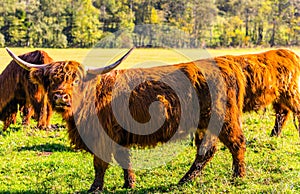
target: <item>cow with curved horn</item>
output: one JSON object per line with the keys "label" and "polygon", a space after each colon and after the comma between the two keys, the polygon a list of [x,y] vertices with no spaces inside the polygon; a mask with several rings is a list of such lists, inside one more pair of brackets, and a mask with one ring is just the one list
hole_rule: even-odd
{"label": "cow with curved horn", "polygon": [[[50,126],[50,120],[52,113],[52,108],[47,100],[47,96],[44,91],[42,87],[38,87],[38,85],[32,83],[29,79],[29,72],[23,68],[18,65],[13,59],[9,64],[3,71],[0,76],[0,92],[1,98],[0,105],[0,120],[4,121],[3,132],[7,129],[11,123],[15,123],[18,110],[18,105],[23,115],[23,119],[22,124],[27,125],[29,124],[31,116],[35,115],[35,117],[38,122],[36,127],[45,129]],[[38,64],[38,65],[52,62],[53,60],[45,51],[38,50],[18,56],[22,59],[29,62]]]}
{"label": "cow with curved horn", "polygon": [[[8,49],[9,53],[19,65],[30,70],[31,80],[45,88],[55,110],[61,113],[67,124],[69,137],[74,148],[88,151],[94,155],[95,179],[89,191],[102,190],[104,182],[104,175],[110,161],[111,154],[113,154],[116,160],[122,167],[124,172],[124,188],[133,188],[135,181],[135,176],[131,167],[129,150],[125,148],[137,145],[141,147],[155,146],[159,143],[166,143],[177,134],[185,136],[191,129],[187,127],[179,128],[182,115],[186,118],[193,118],[198,115],[198,118],[187,120],[185,126],[193,127],[197,128],[196,136],[197,154],[194,162],[190,169],[182,179],[180,183],[192,180],[212,158],[216,150],[217,137],[228,147],[232,154],[233,160],[234,176],[245,176],[244,156],[245,148],[245,139],[240,124],[242,110],[244,89],[244,78],[239,66],[235,65],[228,67],[226,61],[218,60],[204,60],[169,66],[140,69],[113,70],[128,54],[111,66],[96,70],[89,70],[85,71],[83,66],[79,63],[74,61],[68,61],[54,62],[41,66],[32,65],[21,60]],[[120,101],[115,111],[128,122],[123,114],[123,108],[128,102],[123,99],[124,95],[127,91],[131,92],[129,100],[129,106],[130,113],[135,120],[146,124],[154,115],[150,115],[148,110],[152,102],[160,101],[164,121],[163,125],[156,131],[150,134],[145,134],[145,131],[137,131],[141,133],[134,133],[129,128],[121,126],[114,114],[114,101]],[[173,88],[169,84],[179,85],[181,89],[186,89],[184,101],[195,101],[195,105],[199,106],[201,110],[193,110],[183,106]],[[224,80],[224,87],[217,87],[215,92],[216,96],[212,99],[210,94],[209,83],[214,83],[219,76]],[[220,134],[212,129],[208,130],[211,114],[216,118],[216,123],[221,125]],[[99,126],[96,125],[94,120],[87,122],[88,118],[93,118],[93,105],[87,105],[93,100]],[[84,141],[84,135],[91,132],[95,136],[89,141]],[[188,88],[182,80],[185,76],[192,88]],[[196,99],[191,99],[193,90],[196,95]],[[213,138],[209,137],[203,140],[209,133]],[[163,77],[167,77],[168,81],[164,82]],[[215,74],[220,68],[220,75]],[[212,109],[212,104],[219,106]],[[202,143],[207,147],[203,150]],[[91,141],[97,145],[91,146]],[[113,141],[107,140],[106,135]],[[226,102],[221,100],[227,97]],[[99,72],[102,75],[96,76]],[[203,67],[206,71],[202,72]]]}
{"label": "cow with curved horn", "polygon": [[[118,70],[112,70],[127,56],[129,52],[116,63],[106,68],[85,71],[83,66],[79,63],[74,61],[67,61],[53,62],[43,66],[37,66],[24,62],[7,49],[9,53],[18,64],[26,69],[30,70],[30,76],[32,81],[45,88],[55,110],[61,113],[67,123],[69,139],[75,149],[85,150],[94,155],[94,161],[95,177],[89,191],[103,190],[104,176],[113,155],[117,162],[122,166],[124,174],[124,188],[133,188],[135,183],[135,176],[130,161],[130,153],[127,148],[137,145],[141,148],[155,146],[159,143],[165,143],[177,136],[186,136],[192,127],[196,127],[195,140],[197,151],[194,162],[188,171],[178,183],[181,184],[194,179],[212,158],[217,149],[217,141],[220,140],[231,152],[233,160],[233,176],[242,178],[245,174],[244,152],[246,148],[245,139],[241,127],[241,118],[243,110],[246,106],[244,102],[247,85],[247,79],[240,64],[225,57],[218,57],[211,59],[206,59],[174,65],[146,68],[141,68]],[[276,62],[265,63],[265,65],[274,64],[280,72],[267,79],[278,78],[271,86],[264,85],[267,89],[263,97],[272,97],[272,100],[283,104],[295,113],[299,113],[299,91],[299,58],[289,51],[285,50],[269,51],[275,55]],[[142,124],[148,122],[153,123],[163,121],[156,131],[146,133],[149,128],[134,129],[137,125],[132,125],[130,117]],[[290,56],[296,66],[283,66],[276,61]],[[180,101],[177,90],[170,86],[175,85],[184,90],[185,97]],[[151,114],[152,102],[159,102],[158,110],[163,110]],[[190,109],[184,106],[185,102],[194,102],[195,108]],[[256,59],[261,58],[266,60],[267,53],[257,54]],[[259,97],[256,103],[269,103],[269,101],[262,101]],[[130,119],[125,111],[126,106],[129,110]],[[130,94],[128,98],[124,98],[128,92]],[[186,122],[182,127],[182,119]],[[216,88],[210,86],[215,83]],[[189,81],[184,83],[184,78]]]}

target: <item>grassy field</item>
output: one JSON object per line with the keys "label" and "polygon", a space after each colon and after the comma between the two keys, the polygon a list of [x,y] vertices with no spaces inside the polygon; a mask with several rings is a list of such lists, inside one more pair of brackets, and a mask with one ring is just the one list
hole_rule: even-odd
{"label": "grassy field", "polygon": [[[190,146],[188,141],[172,143],[170,151],[179,150],[171,160],[154,168],[142,168],[150,163],[154,163],[158,160],[162,160],[166,148],[162,149],[162,146],[144,151],[133,149],[132,154],[133,163],[137,165],[136,174],[137,184],[135,189],[130,190],[122,189],[123,181],[122,169],[113,163],[107,172],[105,179],[105,193],[300,193],[300,143],[298,134],[290,118],[280,138],[269,137],[275,119],[273,110],[269,109],[265,112],[243,114],[243,128],[247,141],[246,163],[247,175],[244,179],[232,180],[232,173],[231,166],[232,160],[229,151],[220,142],[218,151],[212,161],[207,165],[202,174],[193,181],[180,187],[175,185],[189,168],[194,158],[195,148]],[[0,123],[0,193],[85,193],[88,189],[93,180],[94,174],[92,159],[90,154],[75,151],[70,148],[64,124],[59,115],[55,114],[52,120],[52,124],[57,124],[62,127],[54,131],[40,131],[35,128],[35,121],[27,128],[20,125],[21,121],[18,117],[18,123],[10,127],[7,132],[2,132]],[[202,57],[229,54],[238,54],[256,52],[261,51],[256,49],[231,50],[227,49],[202,51],[190,50],[183,50],[179,51],[155,49],[137,49],[120,68],[176,63]],[[96,55],[94,51],[86,49],[44,49],[56,60],[72,59],[88,64],[98,62],[92,66],[107,64],[118,53],[126,50],[98,50]],[[5,68],[10,60],[4,49],[0,49],[1,70]],[[11,48],[15,53],[22,54],[35,49],[29,49]],[[299,48],[296,52],[300,54]]]}

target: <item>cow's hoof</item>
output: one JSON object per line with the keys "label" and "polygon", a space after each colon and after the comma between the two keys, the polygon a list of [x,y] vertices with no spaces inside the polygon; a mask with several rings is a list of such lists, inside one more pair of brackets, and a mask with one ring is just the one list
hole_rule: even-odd
{"label": "cow's hoof", "polygon": [[92,185],[91,188],[86,192],[91,193],[102,193],[103,189],[102,187],[98,186],[96,186]]}
{"label": "cow's hoof", "polygon": [[123,187],[123,189],[132,189],[136,186],[133,184],[124,184]]}
{"label": "cow's hoof", "polygon": [[59,123],[55,124],[52,124],[47,127],[53,130],[60,130],[64,128],[65,128],[67,127],[63,124],[57,124]]}

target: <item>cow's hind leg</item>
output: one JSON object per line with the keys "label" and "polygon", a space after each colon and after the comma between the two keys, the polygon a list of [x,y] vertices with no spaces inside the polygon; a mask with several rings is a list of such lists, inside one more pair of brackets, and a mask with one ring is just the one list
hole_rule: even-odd
{"label": "cow's hind leg", "polygon": [[110,164],[106,162],[94,155],[94,162],[95,178],[93,183],[88,191],[89,192],[101,191],[103,190],[104,180],[104,176],[107,169],[109,165]]}
{"label": "cow's hind leg", "polygon": [[282,104],[274,103],[273,106],[274,109],[276,114],[275,123],[275,124],[270,135],[271,136],[279,136],[281,133],[282,129],[285,124],[290,112],[290,110],[283,105]]}
{"label": "cow's hind leg", "polygon": [[233,161],[233,176],[236,177],[241,177],[245,176],[246,170],[245,172],[245,167],[244,156],[246,149],[246,143],[245,138],[242,132],[240,125],[236,123],[237,124],[233,124],[233,126],[226,124],[224,126],[221,132],[220,133],[219,138],[225,145],[230,151],[232,155]]}
{"label": "cow's hind leg", "polygon": [[10,125],[11,124],[16,124],[16,122],[17,112],[12,112],[14,113],[11,113],[5,118],[3,128],[2,130],[4,131],[8,130],[7,129]]}
{"label": "cow's hind leg", "polygon": [[116,160],[120,165],[123,169],[124,175],[124,183],[123,188],[134,188],[135,184],[135,175],[131,165],[130,157],[130,153],[128,149],[126,148],[118,148],[114,156]]}
{"label": "cow's hind leg", "polygon": [[[300,114],[295,114],[294,116],[294,120],[295,126],[298,131],[299,136],[300,138]],[[298,122],[298,127],[296,123],[296,122],[296,118]]]}
{"label": "cow's hind leg", "polygon": [[[189,170],[182,178],[179,182],[179,184],[182,184],[186,182],[190,181],[200,174],[202,169],[205,167],[205,166],[212,158],[217,149],[216,146],[216,142],[217,144],[216,138],[207,138],[205,142],[203,144],[204,136],[204,131],[198,129],[195,135],[195,143],[197,147],[197,150],[196,157],[192,165]],[[204,154],[203,152],[202,154],[200,150],[205,150]]]}
{"label": "cow's hind leg", "polygon": [[[294,116],[296,116],[299,122],[300,120],[300,91],[298,91],[299,89],[297,90],[290,90],[288,94],[282,96],[278,101],[280,102],[292,112],[294,113]],[[300,136],[300,127],[298,127],[298,132]]]}
{"label": "cow's hind leg", "polygon": [[11,124],[16,124],[17,113],[18,111],[17,106],[18,105],[14,103],[16,102],[12,102],[6,107],[5,108],[2,112],[4,113],[3,117],[4,121],[3,131],[6,131],[7,129],[10,125]]}

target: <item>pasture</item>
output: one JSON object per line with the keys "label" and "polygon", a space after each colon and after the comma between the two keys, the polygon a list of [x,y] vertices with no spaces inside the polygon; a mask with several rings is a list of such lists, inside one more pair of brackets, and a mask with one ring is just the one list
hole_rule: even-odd
{"label": "pasture", "polygon": [[[269,108],[264,112],[243,114],[243,130],[247,140],[246,163],[247,174],[245,178],[232,181],[231,172],[231,155],[228,150],[223,144],[219,143],[219,150],[209,164],[204,168],[203,173],[192,182],[179,187],[175,185],[189,168],[194,158],[195,148],[190,146],[188,140],[174,143],[168,148],[161,146],[154,149],[143,150],[133,149],[132,154],[133,163],[136,167],[136,188],[131,190],[122,189],[123,181],[123,172],[119,166],[113,165],[108,169],[105,179],[105,193],[289,193],[300,192],[300,140],[291,118],[283,129],[281,137],[269,137],[275,120],[274,112]],[[58,129],[51,131],[40,131],[35,128],[35,121],[27,129],[21,126],[21,121],[19,117],[17,124],[10,127],[7,132],[2,132],[2,123],[0,127],[0,193],[85,193],[88,189],[93,180],[94,174],[92,158],[90,154],[75,151],[70,148],[64,124],[59,115],[55,114],[51,122],[58,125]],[[177,63],[212,56],[231,54],[235,55],[262,51],[262,49],[247,49],[233,50],[229,49],[200,51],[196,50],[190,50],[136,49],[120,67],[121,68],[169,64]],[[43,49],[55,60],[76,60],[92,66],[104,65],[113,59],[121,50],[112,49],[108,50],[98,49],[94,51],[87,49]],[[0,49],[0,71],[2,71],[11,59],[4,49]],[[157,163],[169,156],[165,153],[167,149],[172,156],[172,161],[168,160],[162,165],[148,165]],[[22,54],[36,49],[31,49],[11,48],[17,54]],[[300,55],[300,49],[295,49],[296,53]],[[156,166],[151,168],[146,166]]]}

